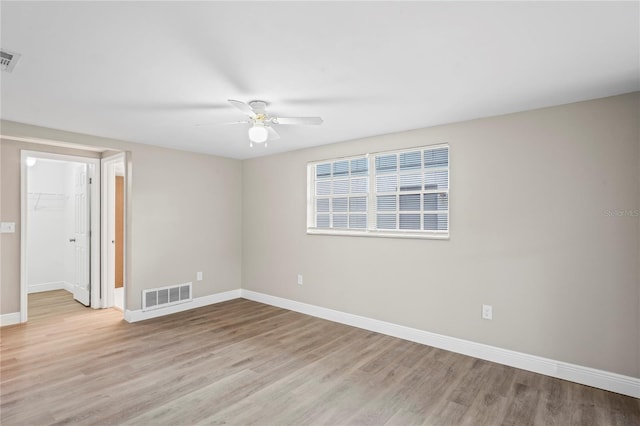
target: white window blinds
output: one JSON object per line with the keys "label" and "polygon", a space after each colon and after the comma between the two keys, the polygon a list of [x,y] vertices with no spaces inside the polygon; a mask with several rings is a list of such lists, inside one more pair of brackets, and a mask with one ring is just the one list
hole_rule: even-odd
{"label": "white window blinds", "polygon": [[366,156],[320,163],[314,166],[315,185],[314,192],[315,203],[314,226],[319,229],[350,229],[363,230],[367,228],[367,214],[369,183],[369,174],[368,160]]}
{"label": "white window blinds", "polygon": [[407,150],[384,152],[356,157],[315,162],[308,165],[309,190],[307,223],[308,233],[343,233],[360,235],[409,236],[447,238],[449,230],[449,148],[446,144]]}
{"label": "white window blinds", "polygon": [[397,153],[384,153],[375,155],[375,170],[376,220],[376,230],[448,232],[448,195],[449,189],[448,146],[435,149],[428,148]]}

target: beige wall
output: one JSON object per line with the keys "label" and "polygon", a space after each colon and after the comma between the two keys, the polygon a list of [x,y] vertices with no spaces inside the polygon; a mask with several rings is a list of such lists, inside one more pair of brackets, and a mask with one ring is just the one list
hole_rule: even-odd
{"label": "beige wall", "polygon": [[[640,138],[638,130],[639,93],[347,142],[243,161],[243,288],[438,333],[590,367],[640,377],[640,347],[639,292],[640,224],[637,217],[608,217],[607,210],[640,209]],[[450,241],[306,235],[306,163],[315,160],[445,142],[450,144],[451,172],[451,236]],[[482,303],[494,305],[494,320],[481,320],[480,313]],[[304,286],[296,285],[296,273],[304,274]]]}
{"label": "beige wall", "polygon": [[[141,309],[141,293],[143,289],[170,285],[192,281],[194,285],[194,298],[239,288],[241,283],[241,214],[242,162],[235,160],[89,136],[3,121],[2,134],[10,136],[46,139],[108,148],[115,151],[128,151],[131,163],[129,213],[127,220],[130,232],[128,237],[130,270],[126,296],[129,309]],[[20,195],[19,149],[36,149],[36,145],[3,140],[1,160],[1,221],[15,221],[17,225],[16,234],[2,234],[0,285],[1,300],[0,313],[5,314],[19,311]],[[74,153],[65,148],[45,147],[50,152]],[[198,270],[204,273],[203,281],[195,281]]]}

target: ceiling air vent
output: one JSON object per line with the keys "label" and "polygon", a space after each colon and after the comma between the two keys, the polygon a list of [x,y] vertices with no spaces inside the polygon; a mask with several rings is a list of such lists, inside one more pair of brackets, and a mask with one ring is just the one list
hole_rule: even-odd
{"label": "ceiling air vent", "polygon": [[14,69],[16,63],[19,59],[21,55],[4,49],[0,49],[0,63],[3,71],[10,72]]}

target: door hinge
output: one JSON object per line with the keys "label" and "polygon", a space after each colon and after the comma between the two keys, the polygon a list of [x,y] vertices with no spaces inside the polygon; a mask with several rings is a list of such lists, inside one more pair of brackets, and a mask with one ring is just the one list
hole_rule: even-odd
{"label": "door hinge", "polygon": [[89,178],[89,184],[92,184],[92,178]]}

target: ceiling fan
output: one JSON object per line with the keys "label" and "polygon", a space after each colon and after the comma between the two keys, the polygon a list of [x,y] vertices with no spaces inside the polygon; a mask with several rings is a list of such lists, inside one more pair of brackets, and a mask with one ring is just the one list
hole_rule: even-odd
{"label": "ceiling fan", "polygon": [[320,125],[324,121],[319,117],[281,117],[273,115],[269,115],[266,110],[267,103],[260,100],[254,100],[247,103],[241,101],[229,99],[228,102],[249,117],[247,120],[224,123],[213,123],[218,125],[231,124],[240,124],[245,123],[250,125],[248,132],[251,147],[256,143],[265,143],[265,147],[268,140],[275,140],[281,138],[274,128],[274,125]]}

